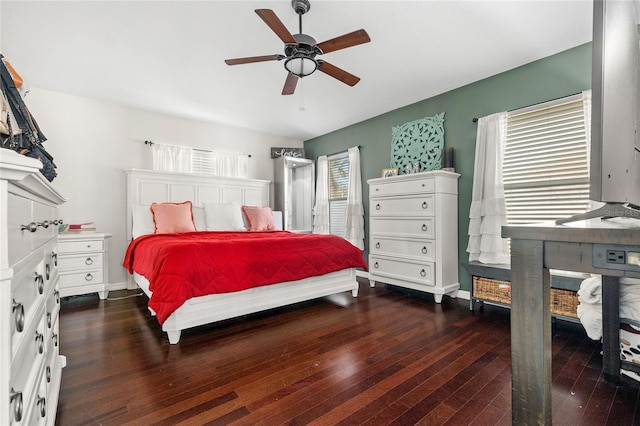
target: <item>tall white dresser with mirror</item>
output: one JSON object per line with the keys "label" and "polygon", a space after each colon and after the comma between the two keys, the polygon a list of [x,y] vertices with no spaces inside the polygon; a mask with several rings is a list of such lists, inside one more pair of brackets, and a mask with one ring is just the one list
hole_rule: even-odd
{"label": "tall white dresser with mirror", "polygon": [[66,201],[46,180],[39,172],[41,165],[39,161],[20,155],[8,149],[0,148],[0,425],[53,425],[55,421],[62,371],[67,359],[59,353],[59,325],[58,320],[60,308],[57,241],[58,237],[58,205]]}
{"label": "tall white dresser with mirror", "polygon": [[445,171],[432,171],[389,177],[369,179],[369,275],[371,286],[378,282],[404,287],[433,294],[436,302],[441,303],[444,294],[455,298],[459,289],[458,267],[458,182],[459,174]]}

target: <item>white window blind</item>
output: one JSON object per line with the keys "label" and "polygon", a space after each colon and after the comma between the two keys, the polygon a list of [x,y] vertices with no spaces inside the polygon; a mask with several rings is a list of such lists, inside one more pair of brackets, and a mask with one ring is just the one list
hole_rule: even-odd
{"label": "white window blind", "polygon": [[516,224],[549,221],[582,213],[587,209],[589,195],[588,152],[582,96],[578,95],[509,113],[507,124],[507,136],[503,166],[503,176],[508,224]]}
{"label": "white window blind", "polygon": [[347,195],[349,180],[349,160],[347,152],[328,158],[329,180],[329,203],[330,233],[344,237],[346,236],[346,223]]}
{"label": "white window blind", "polygon": [[218,176],[233,177],[239,177],[244,178],[248,177],[248,160],[249,156],[244,154],[230,153],[193,149],[192,163],[193,173],[200,174],[206,174]]}

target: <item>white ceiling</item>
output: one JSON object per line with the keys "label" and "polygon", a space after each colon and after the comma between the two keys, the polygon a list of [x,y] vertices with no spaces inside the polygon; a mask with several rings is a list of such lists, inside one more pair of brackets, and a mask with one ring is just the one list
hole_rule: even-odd
{"label": "white ceiling", "polygon": [[1,1],[1,50],[31,86],[125,104],[130,106],[234,126],[247,127],[266,133],[303,140],[318,136],[590,41],[591,37],[592,7],[591,0],[447,1],[343,1],[311,0],[311,11],[303,16],[303,31],[320,42],[364,27],[372,42],[323,55],[324,59],[362,79],[352,88],[318,71],[300,81],[293,96],[280,95],[286,76],[282,61],[227,66],[223,59],[282,53],[283,43],[253,11],[258,8],[272,9],[291,32],[298,33],[298,18],[287,1]]}

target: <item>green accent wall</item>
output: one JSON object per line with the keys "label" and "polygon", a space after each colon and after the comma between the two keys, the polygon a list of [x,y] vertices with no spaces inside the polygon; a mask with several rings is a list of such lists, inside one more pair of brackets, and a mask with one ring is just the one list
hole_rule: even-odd
{"label": "green accent wall", "polygon": [[[497,112],[511,110],[578,93],[591,88],[591,44],[589,43],[557,54],[398,109],[350,126],[304,142],[304,147],[308,158],[316,160],[318,156],[338,152],[360,144],[363,188],[363,201],[365,209],[365,259],[368,259],[368,179],[380,177],[382,168],[389,167],[391,144],[391,127],[421,118],[433,116],[438,113],[445,112],[445,146],[454,148],[454,164],[456,172],[460,174],[459,185],[458,239],[459,249],[459,272],[461,289],[469,291],[471,287],[470,277],[461,264],[469,259],[466,250],[468,239],[468,214],[471,202],[476,132],[476,124],[472,122],[473,118],[486,116]],[[385,96],[385,91],[381,90],[380,96]]]}

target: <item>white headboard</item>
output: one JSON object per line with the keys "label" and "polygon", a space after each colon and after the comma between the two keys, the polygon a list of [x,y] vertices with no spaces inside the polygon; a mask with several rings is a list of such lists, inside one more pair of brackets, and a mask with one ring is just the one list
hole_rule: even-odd
{"label": "white headboard", "polygon": [[132,237],[132,213],[135,206],[149,206],[154,202],[180,202],[188,200],[192,202],[194,206],[201,206],[203,202],[236,202],[241,205],[269,206],[270,181],[266,180],[222,177],[188,174],[136,169],[124,170],[127,175],[127,241]]}

